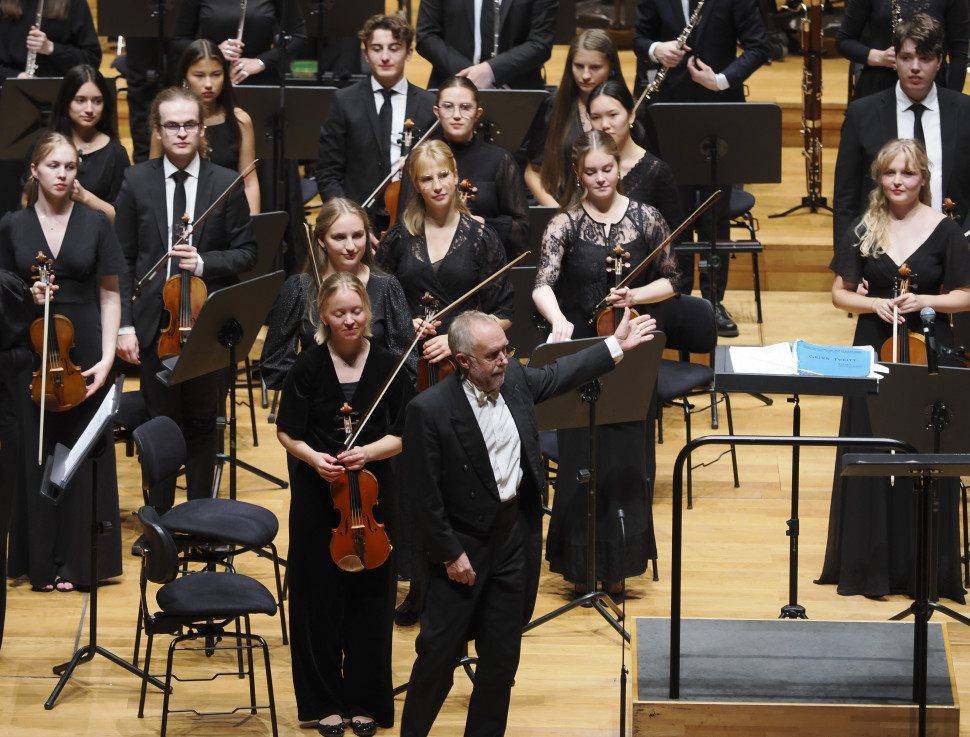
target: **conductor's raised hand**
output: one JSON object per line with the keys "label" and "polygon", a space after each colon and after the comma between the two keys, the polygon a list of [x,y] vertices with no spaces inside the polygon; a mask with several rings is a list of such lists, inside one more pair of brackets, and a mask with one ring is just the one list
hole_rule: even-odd
{"label": "conductor's raised hand", "polygon": [[446,570],[450,579],[456,582],[470,586],[474,585],[476,575],[474,570],[466,553],[463,552],[457,559],[446,564]]}
{"label": "conductor's raised hand", "polygon": [[656,320],[649,315],[641,315],[634,319],[630,320],[630,311],[628,307],[624,309],[623,316],[615,331],[614,335],[623,351],[628,351],[643,343],[653,340],[653,333],[656,329]]}

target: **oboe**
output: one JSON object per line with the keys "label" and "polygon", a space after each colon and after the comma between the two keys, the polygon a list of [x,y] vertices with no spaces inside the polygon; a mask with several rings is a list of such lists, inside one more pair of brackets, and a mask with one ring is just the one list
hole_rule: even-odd
{"label": "oboe", "polygon": [[[681,33],[676,39],[677,47],[682,50],[685,46],[688,38],[700,19],[702,9],[706,0],[700,0]],[[667,75],[669,68],[665,66],[661,66],[657,72],[653,81],[643,90],[634,107],[634,112],[639,107],[644,100],[648,99],[658,91]]]}
{"label": "oboe", "polygon": [[240,17],[237,28],[236,40],[241,42],[242,40],[244,30],[247,6],[247,0],[240,0]]}
{"label": "oboe", "polygon": [[821,25],[821,0],[809,0],[809,6],[802,5],[803,15],[800,25],[804,55],[803,80],[803,114],[802,118],[804,141],[803,155],[806,161],[806,173],[808,196],[813,202],[825,202],[821,196],[822,178],[822,123],[821,119],[822,75],[821,59],[823,55]]}
{"label": "oboe", "polygon": [[[27,77],[31,78],[35,77],[37,69],[37,52],[32,50],[28,50],[25,69],[25,73]],[[44,9],[44,0],[38,0],[38,6],[34,26],[40,31]]]}

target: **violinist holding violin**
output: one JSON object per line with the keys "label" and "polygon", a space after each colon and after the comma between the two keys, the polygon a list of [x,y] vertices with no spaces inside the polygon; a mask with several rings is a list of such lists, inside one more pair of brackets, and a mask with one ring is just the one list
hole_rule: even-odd
{"label": "violinist holding violin", "polygon": [[[48,291],[40,279],[30,287],[37,318],[31,331],[37,353],[44,352],[44,334],[48,336],[46,374],[43,456],[59,442],[71,448],[99,406],[108,373],[113,363],[120,316],[119,275],[126,267],[116,236],[108,216],[73,201],[71,195],[79,161],[78,153],[70,139],[59,133],[46,133],[34,148],[26,191],[27,208],[8,214],[0,223],[0,268],[15,272],[30,284],[39,257],[54,265]],[[89,522],[91,472],[75,474],[71,489],[54,508],[39,497],[40,471],[37,464],[39,435],[34,421],[40,417],[38,406],[25,397],[24,444],[28,451],[20,509],[26,516],[12,525],[9,575],[28,573],[35,590],[71,590],[75,584],[89,585]],[[113,443],[109,442],[99,470],[99,502],[106,519],[115,519],[115,529],[101,547],[99,579],[121,575],[120,537]],[[44,323],[44,305],[49,299],[48,321]],[[39,390],[34,401],[42,401]],[[35,369],[43,366],[39,357]],[[29,378],[20,386],[30,386]]]}
{"label": "violinist holding violin", "polygon": [[[215,165],[200,156],[205,145],[203,104],[195,93],[185,88],[172,87],[160,92],[152,106],[150,119],[154,137],[161,143],[164,156],[128,168],[116,206],[115,226],[127,264],[121,278],[122,325],[118,338],[118,356],[131,363],[140,364],[141,389],[151,416],[168,415],[181,426],[188,448],[186,472],[189,499],[204,498],[211,495],[217,446],[216,425],[219,397],[217,372],[167,388],[155,376],[162,366],[159,345],[162,331],[177,322],[189,327],[194,315],[183,316],[179,301],[183,288],[191,289],[193,304],[201,305],[207,293],[239,282],[237,275],[253,267],[257,256],[249,208],[242,185],[235,188],[192,233],[188,243],[180,239],[184,216],[188,214],[190,226],[235,183],[237,172]],[[154,279],[144,279],[166,254],[171,254]]]}
{"label": "violinist holding violin", "polygon": [[[894,139],[882,147],[872,165],[871,175],[877,186],[871,191],[868,210],[855,222],[838,245],[830,267],[835,273],[831,298],[836,307],[859,315],[853,345],[869,345],[878,353],[884,342],[892,337],[894,319],[898,330],[907,327],[911,338],[921,332],[920,310],[927,306],[936,311],[935,338],[940,345],[952,347],[953,339],[946,313],[970,310],[970,249],[959,225],[930,206],[930,167],[924,148],[913,139]],[[840,477],[841,464],[837,456],[826,557],[818,583],[837,583],[839,594],[875,597],[912,591],[912,484],[898,479],[890,488],[886,479]],[[948,509],[941,516],[939,594],[963,602],[958,545],[956,489],[943,486],[941,501]],[[865,397],[851,397],[844,399],[839,436],[872,436]],[[894,297],[903,265],[911,272],[909,292]],[[869,292],[856,291],[864,279]],[[940,366],[948,363],[941,355]]]}
{"label": "violinist holding violin", "polygon": [[[377,727],[391,727],[394,720],[391,673],[391,647],[396,586],[392,561],[361,570],[349,570],[332,557],[334,539],[345,534],[346,508],[335,508],[336,490],[344,477],[357,475],[367,529],[374,529],[386,504],[380,497],[389,472],[386,460],[400,452],[405,409],[414,391],[406,374],[399,372],[351,449],[344,450],[345,432],[340,410],[346,402],[360,416],[365,412],[399,359],[370,339],[370,307],[366,288],[353,274],[341,270],[327,277],[318,290],[319,326],[315,345],[301,352],[286,379],[277,417],[277,436],[287,452],[292,492],[290,507],[289,601],[292,671],[300,721],[314,720],[323,735],[341,735],[347,718],[356,736],[373,735]],[[370,471],[377,486],[369,502],[365,496],[365,476]],[[380,540],[365,540],[368,548]]]}
{"label": "violinist holding violin", "polygon": [[[675,295],[680,276],[667,247],[629,286],[613,290],[616,249],[619,245],[622,263],[635,268],[665,240],[669,232],[663,216],[654,207],[631,200],[621,193],[619,151],[611,135],[595,129],[580,135],[573,147],[573,175],[579,183],[572,204],[551,219],[545,231],[533,299],[540,312],[551,324],[551,342],[597,335],[591,319],[599,302],[606,296],[608,304],[618,309],[666,300]],[[643,573],[656,551],[652,525],[650,485],[654,470],[653,417],[641,421],[600,427],[597,438],[599,481],[597,520],[597,579],[604,582],[607,592],[620,594],[623,579]],[[582,584],[586,576],[586,501],[584,487],[578,484],[574,471],[588,466],[586,430],[558,432],[561,471],[557,476],[555,501],[547,539],[546,557],[552,570],[576,585],[576,594],[586,593]],[[616,524],[616,509],[623,508],[627,519],[625,547]]]}

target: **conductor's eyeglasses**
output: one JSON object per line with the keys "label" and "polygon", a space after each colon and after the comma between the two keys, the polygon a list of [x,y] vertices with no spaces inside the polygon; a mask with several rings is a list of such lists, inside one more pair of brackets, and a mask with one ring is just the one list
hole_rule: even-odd
{"label": "conductor's eyeglasses", "polygon": [[453,102],[443,102],[438,105],[439,110],[447,116],[453,115],[456,107],[457,107],[462,118],[469,118],[475,113],[476,105],[468,102],[462,103],[456,106]]}

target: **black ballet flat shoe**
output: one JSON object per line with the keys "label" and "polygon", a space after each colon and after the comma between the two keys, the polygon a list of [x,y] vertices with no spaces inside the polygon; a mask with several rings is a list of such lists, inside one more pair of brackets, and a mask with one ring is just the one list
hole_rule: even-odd
{"label": "black ballet flat shoe", "polygon": [[340,737],[344,734],[345,728],[345,724],[341,722],[336,724],[324,724],[318,723],[318,732],[325,737]]}
{"label": "black ballet flat shoe", "polygon": [[354,733],[358,737],[371,737],[376,734],[377,728],[376,722],[372,720],[368,721],[363,721],[356,719],[352,719],[350,725]]}

